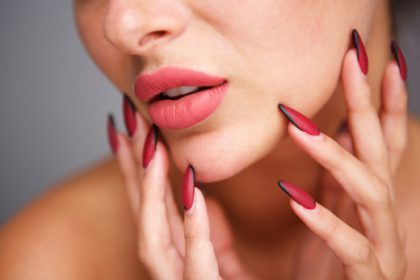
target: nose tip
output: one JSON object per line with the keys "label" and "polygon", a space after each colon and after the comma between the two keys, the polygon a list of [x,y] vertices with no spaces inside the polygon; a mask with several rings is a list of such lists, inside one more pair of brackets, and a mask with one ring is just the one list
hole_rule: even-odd
{"label": "nose tip", "polygon": [[169,1],[173,4],[157,5],[153,5],[154,1],[150,1],[148,6],[138,4],[138,1],[110,1],[104,24],[104,35],[114,46],[123,51],[135,55],[143,55],[160,45],[161,45],[180,35],[186,27],[186,15],[181,6],[174,1]]}

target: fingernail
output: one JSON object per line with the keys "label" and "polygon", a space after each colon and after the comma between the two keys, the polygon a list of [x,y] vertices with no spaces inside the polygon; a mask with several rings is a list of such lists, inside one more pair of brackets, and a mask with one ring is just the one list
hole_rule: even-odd
{"label": "fingernail", "polygon": [[188,211],[192,207],[194,200],[195,179],[195,173],[194,169],[190,164],[185,171],[183,179],[183,202],[185,211]]}
{"label": "fingernail", "polygon": [[278,183],[279,187],[291,198],[306,209],[314,209],[316,205],[316,203],[314,199],[307,193],[300,188],[282,180],[279,180]]}
{"label": "fingernail", "polygon": [[401,76],[404,81],[408,80],[407,79],[407,66],[404,54],[399,46],[396,41],[392,41],[391,46],[391,51],[395,60],[396,60],[399,67]]}
{"label": "fingernail", "polygon": [[107,129],[108,141],[111,149],[114,154],[115,154],[118,148],[118,142],[116,132],[115,123],[113,115],[110,113],[108,113],[107,122]]}
{"label": "fingernail", "polygon": [[134,134],[137,127],[136,119],[135,115],[136,109],[135,105],[131,99],[125,94],[124,93],[123,102],[123,111],[125,126],[127,130],[129,136],[132,137]]}
{"label": "fingernail", "polygon": [[302,114],[291,108],[281,103],[277,105],[279,106],[278,107],[282,113],[286,116],[287,119],[299,129],[311,135],[315,136],[320,134],[320,131],[316,125],[308,118]]}
{"label": "fingernail", "polygon": [[156,148],[157,141],[158,135],[157,126],[153,124],[150,128],[146,137],[144,146],[143,151],[143,167],[146,169],[150,162],[153,158]]}
{"label": "fingernail", "polygon": [[365,75],[368,73],[368,57],[362,40],[357,30],[353,28],[352,34],[353,44],[355,49],[356,49],[358,61],[362,71]]}

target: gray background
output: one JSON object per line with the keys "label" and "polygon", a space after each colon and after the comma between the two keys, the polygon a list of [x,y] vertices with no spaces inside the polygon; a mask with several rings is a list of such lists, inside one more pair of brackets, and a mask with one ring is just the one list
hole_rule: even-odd
{"label": "gray background", "polygon": [[[73,22],[71,1],[43,0],[31,1],[13,0],[2,3],[0,14],[0,97],[0,225],[32,199],[42,193],[52,184],[100,160],[109,154],[105,131],[105,121],[107,112],[111,111],[116,114],[118,126],[122,128],[120,95],[93,64],[81,46]],[[420,102],[419,87],[420,69],[419,65],[420,59],[420,11],[411,7],[402,7],[399,11],[399,42],[405,52],[409,66],[410,108],[420,113]]]}

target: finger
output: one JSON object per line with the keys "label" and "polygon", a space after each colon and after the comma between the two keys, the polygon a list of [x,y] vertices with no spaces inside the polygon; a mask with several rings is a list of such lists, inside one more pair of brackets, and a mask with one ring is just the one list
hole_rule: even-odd
{"label": "finger", "polygon": [[361,207],[358,211],[363,225],[369,237],[378,248],[388,248],[390,252],[396,256],[400,249],[400,242],[397,227],[397,221],[394,207],[392,204],[389,192],[389,188],[381,179],[377,177],[358,160],[351,154],[329,137],[322,133],[316,136],[312,136],[298,129],[291,124],[288,126],[290,135],[295,142],[306,152],[329,171],[340,184],[349,196]]}
{"label": "finger", "polygon": [[[139,256],[151,276],[160,279],[171,279],[176,275],[181,275],[182,271],[182,263],[180,255],[173,242],[166,208],[165,196],[168,186],[167,176],[169,163],[164,145],[157,140],[157,134],[153,137],[147,137],[151,141],[156,143],[146,141],[146,145],[156,145],[154,152],[151,156],[151,160],[145,170],[144,178],[140,186],[140,199],[138,225],[139,231]],[[153,153],[153,148],[148,150]]]}
{"label": "finger", "polygon": [[[167,214],[170,226],[171,233],[174,244],[181,256],[184,257],[185,255],[184,224],[183,222],[177,206],[175,200],[172,188],[168,187],[165,194],[165,200],[167,207]],[[169,185],[169,180],[167,184]]]}
{"label": "finger", "polygon": [[130,137],[130,142],[132,143],[133,147],[134,154],[137,164],[140,165],[142,157],[141,157],[143,150],[143,145],[146,134],[150,126],[137,110],[136,105],[128,95],[124,94],[123,97],[122,108],[124,120],[125,128],[126,126],[127,133]]}
{"label": "finger", "polygon": [[374,250],[367,239],[358,232],[347,225],[326,208],[316,202],[305,192],[301,189],[287,182],[280,181],[279,184],[283,191],[291,198],[291,206],[293,210],[302,221],[318,236],[325,241],[328,246],[337,257],[343,263],[346,273],[348,279],[379,279],[382,275]]}
{"label": "finger", "polygon": [[128,198],[131,210],[134,218],[137,218],[139,207],[139,189],[138,191],[139,183],[139,176],[136,161],[133,154],[131,145],[129,141],[125,135],[121,133],[117,134],[118,143],[119,149],[118,147],[117,157],[124,184]]}
{"label": "finger", "polygon": [[[336,207],[337,201],[338,201],[338,197],[342,195],[343,190],[339,183],[331,174],[331,173],[324,169],[321,175],[320,182],[321,188],[320,201],[324,206],[333,211]],[[350,135],[349,134],[345,123],[340,129],[340,131],[336,137],[336,142],[346,150],[353,154],[353,148]]]}
{"label": "finger", "polygon": [[400,161],[401,156],[407,145],[407,101],[408,97],[405,85],[396,62],[392,61],[387,66],[382,83],[382,91],[380,117],[382,128],[389,153],[391,169],[392,174],[395,174]]}
{"label": "finger", "polygon": [[206,202],[210,225],[210,239],[214,247],[215,252],[221,275],[224,279],[252,279],[249,274],[243,266],[235,250],[233,236],[228,222],[219,203],[214,199],[210,198],[206,198]]}
{"label": "finger", "polygon": [[213,246],[210,240],[210,233],[209,222],[205,202],[202,193],[198,188],[194,187],[194,200],[190,209],[185,212],[184,217],[185,239],[185,250],[184,275],[184,279],[212,279],[210,280],[221,279],[219,273],[218,266]]}
{"label": "finger", "polygon": [[355,155],[378,175],[385,180],[390,180],[389,171],[389,164],[387,150],[380,123],[377,113],[372,101],[372,95],[371,90],[365,75],[361,72],[357,57],[356,52],[353,48],[345,56],[343,65],[342,74],[343,90],[348,110],[347,117],[348,123],[352,138],[355,151]]}

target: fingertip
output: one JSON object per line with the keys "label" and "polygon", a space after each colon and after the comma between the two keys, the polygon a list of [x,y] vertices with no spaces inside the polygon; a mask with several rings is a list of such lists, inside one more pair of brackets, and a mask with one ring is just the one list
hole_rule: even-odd
{"label": "fingertip", "polygon": [[342,74],[342,79],[345,87],[346,86],[351,86],[355,81],[358,82],[366,81],[366,75],[364,75],[360,69],[359,62],[358,63],[357,53],[355,49],[350,49],[346,54],[343,61]]}
{"label": "fingertip", "polygon": [[404,109],[407,97],[407,93],[405,83],[402,79],[400,73],[399,67],[395,60],[391,60],[388,64],[385,71],[382,83],[382,102],[386,110],[391,112],[394,111]]}

